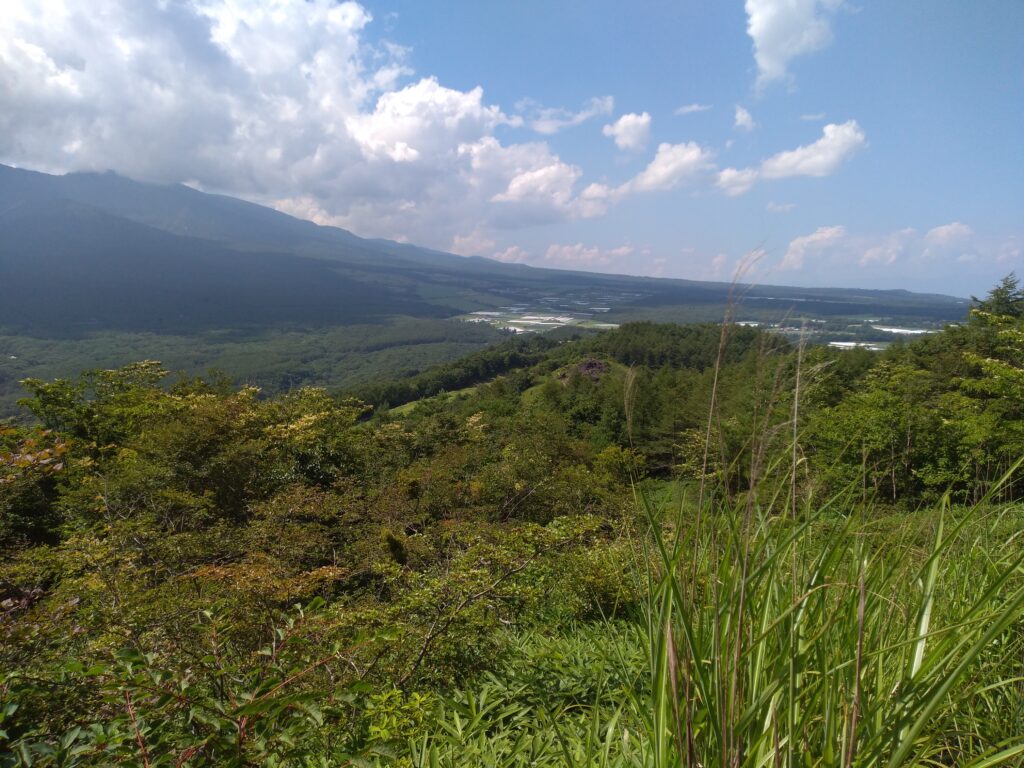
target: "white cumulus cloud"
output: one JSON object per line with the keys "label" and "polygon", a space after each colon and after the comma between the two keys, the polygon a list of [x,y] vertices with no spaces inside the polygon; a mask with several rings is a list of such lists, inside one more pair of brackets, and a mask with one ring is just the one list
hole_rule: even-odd
{"label": "white cumulus cloud", "polygon": [[602,129],[603,135],[612,138],[619,149],[631,151],[641,151],[646,145],[650,134],[651,116],[647,111],[640,114],[632,113],[625,114],[613,123],[605,125]]}
{"label": "white cumulus cloud", "polygon": [[842,0],[746,0],[747,31],[753,42],[755,59],[758,67],[758,85],[763,86],[773,81],[788,78],[788,62],[797,57],[823,49],[832,42],[831,15],[842,4]]}
{"label": "white cumulus cloud", "polygon": [[811,144],[802,146],[793,150],[782,152],[769,158],[762,163],[761,174],[764,178],[775,179],[796,176],[826,176],[831,174],[847,159],[866,144],[866,136],[854,119],[841,124],[829,124],[824,127],[822,137]]}
{"label": "white cumulus cloud", "polygon": [[645,168],[628,181],[614,187],[601,183],[593,183],[586,187],[579,196],[578,203],[583,209],[583,215],[597,215],[607,209],[608,205],[617,203],[633,194],[670,191],[684,183],[695,181],[714,169],[713,152],[694,142],[686,142],[678,144],[663,143],[658,146],[655,156]]}
{"label": "white cumulus cloud", "polygon": [[[503,143],[494,135],[500,127],[523,125],[524,118],[487,101],[481,87],[460,90],[410,70],[407,50],[396,43],[370,41],[371,14],[359,3],[330,0],[177,0],[170,2],[46,0],[5,0],[0,15],[0,161],[53,172],[112,169],[134,178],[163,183],[189,181],[200,188],[240,196],[366,235],[408,240],[442,248],[471,249],[470,235],[492,240],[494,231],[604,212],[578,196],[575,186],[584,172],[561,159],[545,142]],[[530,117],[534,130],[551,132],[613,110],[611,97],[590,100],[580,112],[537,109]]]}
{"label": "white cumulus cloud", "polygon": [[759,177],[759,171],[754,168],[739,169],[733,168],[725,168],[718,172],[716,184],[724,193],[730,196],[737,196],[745,193],[755,184]]}
{"label": "white cumulus cloud", "polygon": [[663,143],[659,145],[655,157],[646,168],[621,188],[622,192],[646,192],[673,189],[685,180],[693,179],[712,167],[712,153],[695,142],[687,142],[677,144]]}
{"label": "white cumulus cloud", "polygon": [[[501,250],[506,230],[599,216],[626,197],[714,183],[727,193],[740,194],[762,179],[828,175],[865,143],[857,122],[826,126],[819,141],[772,157],[754,168],[716,168],[713,151],[695,142],[661,143],[633,178],[592,181],[580,166],[561,157],[543,137],[613,112],[612,96],[592,98],[575,111],[525,102],[510,110],[490,101],[481,87],[455,88],[428,74],[413,72],[408,49],[372,34],[373,16],[359,2],[330,0],[79,0],[4,0],[0,14],[0,162],[56,172],[111,169],[135,178],[161,183],[180,182],[257,201],[318,222],[349,228],[364,236],[392,238],[460,252],[526,260],[526,252]],[[650,143],[651,115],[646,112],[623,115],[604,129],[620,149],[639,151]],[[507,127],[523,127],[542,135],[532,142],[506,138]],[[694,102],[678,109],[677,114],[701,113],[710,106]],[[569,264],[572,253],[557,251]],[[611,250],[599,258],[617,258]]]}
{"label": "white cumulus cloud", "polygon": [[423,79],[402,89],[381,94],[372,112],[354,114],[345,120],[348,131],[369,159],[385,156],[396,162],[409,162],[418,160],[443,161],[454,143],[469,141],[492,132],[497,125],[508,122],[508,118],[496,107],[483,104],[483,90],[478,87],[466,92],[443,87],[432,77]]}
{"label": "white cumulus cloud", "polygon": [[848,159],[866,144],[865,134],[854,119],[842,124],[829,124],[824,127],[821,138],[810,144],[776,154],[764,160],[759,167],[742,169],[728,168],[719,171],[716,185],[728,195],[737,195],[745,193],[760,179],[777,179],[800,176],[821,177],[831,175]]}

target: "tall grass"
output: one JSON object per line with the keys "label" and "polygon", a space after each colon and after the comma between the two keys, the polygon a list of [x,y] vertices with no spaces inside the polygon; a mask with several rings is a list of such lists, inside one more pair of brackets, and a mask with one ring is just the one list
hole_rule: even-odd
{"label": "tall grass", "polygon": [[[844,515],[847,498],[839,495],[795,519],[771,510],[731,510],[697,531],[671,524],[648,503],[654,567],[648,623],[652,682],[647,730],[656,766],[868,766],[998,764],[1024,756],[1024,721],[1002,722],[1020,689],[1024,597],[1023,552],[1017,534],[994,542],[1001,518],[987,519],[980,506],[953,515],[945,502],[929,516],[913,517],[933,529],[925,550],[915,529],[895,527],[887,534],[873,532],[862,516]],[[697,552],[697,569],[686,559]]]}
{"label": "tall grass", "polygon": [[[733,768],[817,766],[1024,765],[1024,553],[1019,513],[984,505],[955,510],[946,503],[905,517],[880,519],[870,510],[851,513],[855,502],[844,493],[792,515],[791,499],[781,491],[764,508],[742,499],[729,508],[710,500],[699,517],[685,504],[668,510],[643,493],[638,498],[649,528],[641,574],[649,580],[648,599],[634,641],[643,646],[643,655],[630,654],[620,632],[604,646],[591,634],[585,642],[594,684],[590,700],[560,698],[556,685],[525,697],[494,679],[473,696],[450,702],[434,734],[412,745],[414,766],[671,766]],[[587,673],[566,662],[566,677]]]}

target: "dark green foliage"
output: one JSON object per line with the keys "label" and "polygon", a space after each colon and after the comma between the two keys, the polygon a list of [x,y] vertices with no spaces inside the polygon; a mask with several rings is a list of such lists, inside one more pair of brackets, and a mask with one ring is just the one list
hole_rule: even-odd
{"label": "dark green foliage", "polygon": [[0,551],[16,545],[35,545],[54,542],[58,538],[61,516],[55,504],[57,476],[64,470],[69,440],[44,430],[19,430],[0,424]]}
{"label": "dark green foliage", "polygon": [[513,338],[447,364],[436,366],[425,372],[404,380],[388,383],[382,383],[356,389],[353,393],[362,400],[375,406],[386,405],[393,407],[439,394],[465,388],[510,372],[535,365],[544,358],[544,353],[556,346],[555,342],[543,336],[535,336],[527,338]]}
{"label": "dark green foliage", "polygon": [[1024,316],[1024,290],[1021,289],[1019,281],[1015,274],[1011,273],[1002,279],[999,285],[992,289],[986,298],[981,300],[971,297],[977,311],[990,315],[1001,316],[1018,319]]}
{"label": "dark green foliage", "polygon": [[[609,355],[620,363],[657,369],[665,367],[703,371],[714,366],[718,356],[721,326],[713,324],[678,326],[641,322],[625,324],[614,333],[602,335],[592,345],[592,349]],[[763,334],[752,328],[736,327],[730,333],[728,345],[723,349],[722,363],[738,362],[762,340]],[[785,342],[781,339],[772,339],[773,343],[784,348]]]}
{"label": "dark green foliage", "polygon": [[0,335],[0,345],[7,359],[0,355],[0,417],[19,415],[14,402],[23,393],[18,382],[26,378],[47,379],[72,376],[90,367],[117,368],[145,358],[159,358],[169,370],[191,377],[207,375],[213,368],[236,384],[256,385],[269,395],[304,386],[328,386],[343,390],[412,375],[449,360],[456,359],[504,338],[501,333],[487,326],[450,320],[433,320],[398,317],[376,325],[358,324],[331,328],[237,332],[223,330],[191,335],[97,332],[75,339],[51,339],[23,336]]}
{"label": "dark green foliage", "polygon": [[[868,495],[911,503],[919,499],[935,499],[949,490],[957,500],[972,502],[982,498],[1024,452],[1022,396],[1024,392],[1024,321],[1021,316],[990,314],[983,306],[1013,312],[1015,281],[1010,275],[973,309],[967,323],[886,352],[881,363],[857,381],[857,386],[841,398],[809,416],[809,445],[818,474],[840,483],[858,482],[866,499]],[[1000,499],[1019,498],[1020,482],[1012,479],[999,488]]]}

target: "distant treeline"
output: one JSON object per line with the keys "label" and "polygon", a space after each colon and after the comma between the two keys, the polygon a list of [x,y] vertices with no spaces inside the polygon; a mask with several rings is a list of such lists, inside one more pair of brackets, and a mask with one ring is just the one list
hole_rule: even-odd
{"label": "distant treeline", "polygon": [[[715,364],[722,338],[722,326],[718,324],[670,325],[648,322],[624,324],[616,333],[603,335],[593,340],[591,347],[594,353],[603,353],[625,365],[637,365],[652,368],[672,367],[703,371]],[[722,363],[734,363],[742,360],[747,353],[760,343],[766,344],[774,351],[786,347],[783,337],[769,336],[753,328],[736,326],[728,328],[726,343],[722,349]]]}
{"label": "distant treeline", "polygon": [[[395,407],[424,398],[473,386],[513,371],[532,367],[550,357],[549,353],[562,342],[556,337],[548,335],[512,338],[449,363],[440,364],[414,376],[396,381],[380,382],[352,390],[349,394],[375,407]],[[722,326],[715,324],[681,326],[646,322],[626,323],[613,333],[600,334],[584,340],[573,348],[574,355],[582,352],[599,356],[607,356],[624,365],[654,368],[671,367],[702,371],[713,366],[719,351]],[[753,328],[731,327],[728,334],[728,343],[722,349],[722,363],[737,363],[758,344],[766,345],[776,352],[788,344],[782,337],[770,336]],[[562,340],[580,341],[579,334]]]}
{"label": "distant treeline", "polygon": [[548,351],[557,346],[559,342],[544,336],[532,336],[527,338],[516,337],[471,354],[453,362],[435,366],[426,371],[403,380],[377,383],[355,390],[351,393],[360,400],[376,407],[386,406],[395,407],[427,397],[469,387],[515,370],[532,366],[540,362]]}

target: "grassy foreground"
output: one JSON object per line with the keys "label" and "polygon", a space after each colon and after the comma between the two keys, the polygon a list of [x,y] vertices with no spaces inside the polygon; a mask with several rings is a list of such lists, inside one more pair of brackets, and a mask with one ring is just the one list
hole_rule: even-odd
{"label": "grassy foreground", "polygon": [[883,517],[870,511],[843,515],[847,499],[837,498],[816,510],[804,510],[796,520],[751,508],[710,511],[696,525],[676,526],[673,510],[658,510],[643,500],[651,526],[646,548],[650,578],[649,597],[642,625],[609,623],[602,630],[584,626],[560,638],[524,638],[517,658],[475,692],[459,694],[443,704],[438,717],[410,747],[412,766],[791,766],[1018,765],[1024,763],[1024,579],[1020,508],[929,509],[912,516]]}
{"label": "grassy foreground", "polygon": [[[338,749],[343,742],[316,703],[331,698],[327,690],[284,690],[313,669],[280,671],[220,709],[225,723],[253,722],[246,751],[231,727],[191,752],[175,740],[197,720],[207,727],[217,719],[190,709],[185,718],[177,701],[192,693],[141,657],[123,656],[120,676],[106,689],[110,700],[128,702],[121,722],[74,729],[50,744],[24,744],[1,760],[2,765],[167,765],[394,766],[652,766],[987,766],[1024,764],[1024,508],[981,504],[967,509],[942,505],[910,515],[853,508],[851,500],[839,496],[813,510],[792,510],[781,493],[763,510],[750,498],[729,506],[709,501],[699,516],[686,501],[666,508],[639,494],[647,530],[622,550],[635,552],[634,577],[646,581],[646,600],[634,615],[546,631],[509,631],[502,660],[472,686],[446,694],[376,690],[365,713],[363,747],[356,752]],[[303,611],[275,635],[283,648]],[[274,659],[277,645],[259,652]]]}

